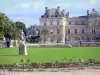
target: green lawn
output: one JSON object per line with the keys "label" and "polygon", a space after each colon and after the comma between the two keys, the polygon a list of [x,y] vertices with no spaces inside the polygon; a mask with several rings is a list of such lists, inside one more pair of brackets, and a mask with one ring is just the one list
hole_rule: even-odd
{"label": "green lawn", "polygon": [[76,61],[82,58],[82,59],[87,60],[92,58],[100,61],[100,47],[79,47],[77,48],[28,48],[28,55],[26,56],[19,56],[18,53],[18,48],[7,48],[9,49],[5,48],[1,48],[0,51],[0,64],[12,64],[17,62],[17,60],[24,59],[26,60],[29,59],[32,61],[30,62],[50,62],[54,61],[54,63],[57,59],[60,63],[60,60],[62,63],[62,59],[66,57],[66,58],[76,60]]}

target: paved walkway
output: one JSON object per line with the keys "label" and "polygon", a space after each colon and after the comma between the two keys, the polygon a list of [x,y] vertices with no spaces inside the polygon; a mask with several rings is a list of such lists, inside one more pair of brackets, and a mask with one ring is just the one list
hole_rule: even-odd
{"label": "paved walkway", "polygon": [[[59,72],[10,72],[10,73],[6,71],[5,74],[6,75],[100,75],[100,69],[95,69],[97,70],[94,69],[90,70],[86,69],[84,70],[79,70],[73,71]],[[4,75],[4,72],[3,72],[1,73],[0,74],[0,75]]]}

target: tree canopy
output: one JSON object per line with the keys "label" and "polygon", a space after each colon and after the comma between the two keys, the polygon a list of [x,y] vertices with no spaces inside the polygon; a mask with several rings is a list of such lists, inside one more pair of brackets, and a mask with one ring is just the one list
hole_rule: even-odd
{"label": "tree canopy", "polygon": [[21,30],[25,31],[26,29],[26,27],[24,23],[19,21],[17,21],[16,23],[15,21],[16,27],[20,30]]}
{"label": "tree canopy", "polygon": [[6,14],[0,12],[0,32],[1,36],[5,36],[7,38],[12,38],[16,39],[19,35],[19,31],[22,30],[25,32],[26,28],[25,24],[24,23],[19,21],[15,22],[14,22],[6,16]]}

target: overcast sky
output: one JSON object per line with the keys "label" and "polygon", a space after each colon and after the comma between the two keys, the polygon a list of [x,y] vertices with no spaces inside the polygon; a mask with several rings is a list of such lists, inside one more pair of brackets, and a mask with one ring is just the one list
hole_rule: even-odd
{"label": "overcast sky", "polygon": [[2,12],[6,13],[7,16],[14,21],[20,21],[24,22],[27,26],[28,28],[31,25],[38,24],[39,26],[39,20],[40,16],[44,14],[45,7],[52,8],[57,8],[57,6],[60,6],[61,10],[64,9],[67,11],[65,12],[70,12],[70,15],[71,17],[74,16],[86,15],[86,11],[87,9],[92,10],[90,9],[94,8],[98,11],[100,12],[100,0],[0,0],[0,12]]}

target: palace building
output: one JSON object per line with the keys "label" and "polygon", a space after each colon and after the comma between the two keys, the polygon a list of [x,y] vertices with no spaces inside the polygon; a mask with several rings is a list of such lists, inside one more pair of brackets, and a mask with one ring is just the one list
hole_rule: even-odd
{"label": "palace building", "polygon": [[41,16],[40,21],[40,35],[41,43],[48,43],[46,44],[53,43],[64,43],[64,44],[70,41],[70,42],[82,40],[83,41],[94,41],[98,38],[100,38],[100,13],[98,12],[94,9],[93,8],[91,13],[88,9],[87,12],[87,14],[83,16],[76,17],[72,17],[68,16],[70,15],[70,13],[65,11],[64,8],[62,11],[59,6],[56,8],[48,9],[48,7],[45,7],[45,13]]}

